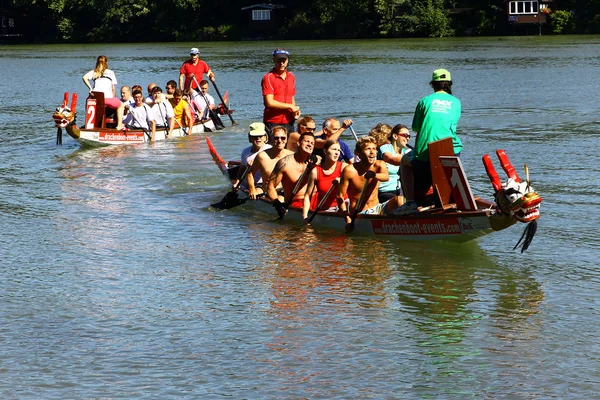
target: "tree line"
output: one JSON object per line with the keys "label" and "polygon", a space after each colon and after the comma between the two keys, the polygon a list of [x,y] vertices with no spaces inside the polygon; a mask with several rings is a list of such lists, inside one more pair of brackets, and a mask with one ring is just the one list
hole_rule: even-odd
{"label": "tree line", "polygon": [[[19,20],[25,40],[29,42],[58,43],[194,41],[199,40],[238,40],[244,37],[241,8],[257,3],[246,0],[11,0],[3,0],[3,7]],[[404,37],[446,37],[466,35],[502,35],[510,32],[506,11],[507,3],[503,0],[303,0],[274,0],[284,6],[285,18],[273,39],[393,38]],[[551,4],[550,23],[543,27],[545,33],[600,33],[600,0],[554,0]]]}

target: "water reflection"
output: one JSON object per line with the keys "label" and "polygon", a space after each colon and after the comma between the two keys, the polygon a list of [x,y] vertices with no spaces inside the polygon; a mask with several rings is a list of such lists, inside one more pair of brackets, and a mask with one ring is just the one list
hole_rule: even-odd
{"label": "water reflection", "polygon": [[[391,274],[383,242],[374,241],[362,241],[337,233],[315,231],[309,227],[286,226],[281,229],[266,229],[260,226],[250,225],[251,235],[259,241],[268,244],[261,253],[260,264],[264,266],[259,272],[262,278],[270,284],[272,297],[270,304],[272,312],[286,318],[299,316],[291,313],[313,312],[313,308],[319,308],[319,312],[329,312],[325,306],[329,304],[345,305],[342,309],[351,312],[352,307],[378,308],[384,306],[386,302],[383,283]],[[334,308],[339,313],[340,308]]]}
{"label": "water reflection", "polygon": [[[421,346],[435,347],[462,341],[467,327],[470,321],[477,318],[469,307],[469,303],[473,301],[473,297],[476,293],[475,284],[477,280],[476,272],[481,266],[482,259],[470,257],[470,252],[478,250],[476,246],[467,245],[459,246],[451,246],[443,243],[431,244],[416,243],[410,254],[410,262],[398,269],[402,276],[401,282],[397,287],[398,297],[408,315],[408,320],[426,335],[419,341]],[[487,260],[490,264],[493,260]]]}
{"label": "water reflection", "polygon": [[[531,270],[513,270],[498,263],[483,253],[475,242],[455,247],[445,244],[418,244],[411,248],[410,262],[397,268],[402,277],[396,291],[407,321],[417,328],[417,334],[412,338],[433,364],[424,367],[425,373],[461,375],[455,363],[488,351],[506,354],[506,362],[510,362],[511,357],[517,357],[513,340],[520,339],[523,349],[530,349],[536,345],[527,342],[537,339],[539,327],[529,319],[538,313],[540,305],[544,298],[543,286],[532,276]],[[482,331],[491,331],[493,336],[498,342],[489,337],[478,337]]]}

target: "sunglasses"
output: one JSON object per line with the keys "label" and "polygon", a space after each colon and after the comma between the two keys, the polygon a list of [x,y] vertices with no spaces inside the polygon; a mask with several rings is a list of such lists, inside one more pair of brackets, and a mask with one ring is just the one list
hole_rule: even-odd
{"label": "sunglasses", "polygon": [[302,127],[305,129],[303,130],[315,132],[314,131],[317,129],[314,127]]}
{"label": "sunglasses", "polygon": [[275,136],[273,137],[274,141],[284,141],[288,138],[285,136]]}
{"label": "sunglasses", "polygon": [[399,134],[399,136],[409,139],[411,138],[411,135],[409,134]]}

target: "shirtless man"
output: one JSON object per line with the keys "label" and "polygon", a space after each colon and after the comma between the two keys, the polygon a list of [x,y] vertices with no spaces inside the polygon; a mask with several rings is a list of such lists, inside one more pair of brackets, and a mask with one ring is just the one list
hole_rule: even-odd
{"label": "shirtless man", "polygon": [[310,132],[314,135],[321,134],[315,132],[316,128],[316,124],[314,120],[311,116],[304,116],[297,121],[297,132],[290,132],[288,138],[286,148],[292,151],[296,151],[300,135],[305,132]]}
{"label": "shirtless man", "polygon": [[[383,203],[378,203],[378,189],[380,182],[384,182],[389,180],[389,174],[384,160],[377,160],[377,144],[375,138],[368,136],[363,136],[358,141],[356,145],[355,154],[359,156],[360,161],[356,163],[348,165],[343,171],[338,192],[337,200],[340,211],[346,212],[346,231],[352,231],[351,225],[352,221],[350,214],[354,212],[356,207],[359,207],[358,211],[362,214],[369,214],[386,215],[399,206],[397,196]],[[359,200],[362,190],[368,179],[367,187],[361,204],[357,204]],[[350,209],[348,210],[344,199],[347,193],[350,203]]]}
{"label": "shirtless man", "polygon": [[248,175],[248,180],[249,198],[255,200],[259,194],[265,191],[261,188],[255,186],[255,176],[259,172],[263,182],[263,187],[266,187],[266,183],[268,183],[270,176],[277,162],[285,156],[293,154],[291,150],[286,150],[287,133],[285,127],[281,126],[276,126],[272,128],[274,144],[272,148],[261,152],[257,154]]}
{"label": "shirtless man", "polygon": [[[298,180],[307,167],[309,169],[309,157],[311,157],[315,141],[314,134],[306,132],[300,135],[298,148],[294,154],[291,154],[279,160],[272,171],[267,187],[267,197],[273,201],[273,205],[281,218],[285,215],[289,206],[302,209],[308,176],[306,173],[297,192],[292,196],[294,188]],[[277,188],[281,182],[284,193],[283,203],[277,193]],[[315,161],[311,159],[310,163],[314,164]]]}

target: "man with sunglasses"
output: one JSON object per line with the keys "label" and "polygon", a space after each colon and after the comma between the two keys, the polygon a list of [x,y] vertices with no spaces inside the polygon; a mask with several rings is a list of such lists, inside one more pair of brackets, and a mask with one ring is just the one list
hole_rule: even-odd
{"label": "man with sunglasses", "polygon": [[248,176],[248,180],[249,198],[255,200],[259,194],[264,192],[263,188],[255,186],[255,181],[258,182],[257,177],[262,177],[263,187],[265,187],[269,180],[272,172],[277,162],[282,158],[293,153],[291,150],[286,149],[287,135],[286,128],[282,126],[276,126],[272,128],[273,142],[273,147],[267,150],[258,153],[255,158],[249,173]]}
{"label": "man with sunglasses", "polygon": [[274,68],[263,77],[262,82],[262,92],[264,104],[264,110],[263,119],[270,137],[272,136],[270,132],[273,127],[277,125],[284,126],[289,133],[294,130],[294,122],[301,114],[300,109],[295,102],[295,97],[296,92],[295,83],[295,76],[287,70],[289,63],[289,57],[290,53],[285,49],[281,48],[277,48],[273,53]]}
{"label": "man with sunglasses", "polygon": [[180,68],[179,87],[186,92],[192,89],[199,91],[197,83],[203,80],[203,75],[206,74],[209,79],[214,82],[215,76],[207,64],[199,58],[199,52],[198,48],[192,48],[190,51],[190,59],[185,61]]}

